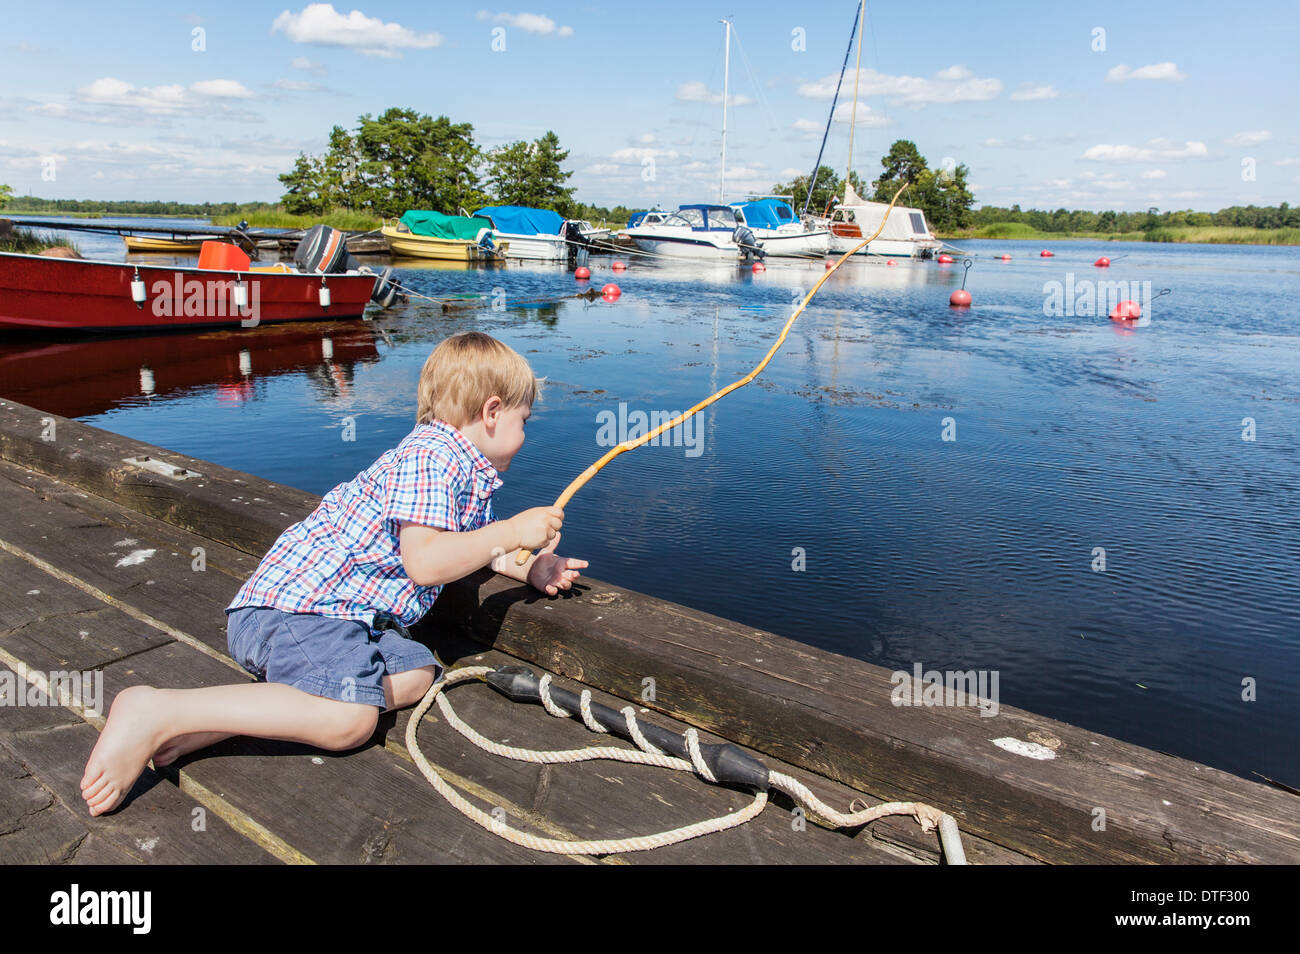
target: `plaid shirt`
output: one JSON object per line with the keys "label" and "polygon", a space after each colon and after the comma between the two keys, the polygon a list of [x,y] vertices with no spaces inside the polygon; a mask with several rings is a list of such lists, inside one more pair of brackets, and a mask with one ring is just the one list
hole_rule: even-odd
{"label": "plaid shirt", "polygon": [[386,614],[405,627],[415,623],[431,608],[442,586],[419,586],[408,578],[400,558],[399,520],[454,532],[475,530],[494,520],[490,497],[503,483],[493,465],[461,431],[437,419],[430,424],[418,425],[409,435],[351,481],[334,487],[310,516],[284,531],[226,611],[246,606],[271,607],[290,612],[358,620],[377,630],[376,616]]}

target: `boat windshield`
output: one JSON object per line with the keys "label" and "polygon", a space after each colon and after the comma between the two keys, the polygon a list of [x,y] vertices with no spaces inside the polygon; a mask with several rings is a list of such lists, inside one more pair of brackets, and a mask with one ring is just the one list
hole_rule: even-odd
{"label": "boat windshield", "polygon": [[694,229],[701,229],[705,227],[704,217],[700,209],[688,208],[690,209],[683,209],[667,218],[664,224],[679,225],[682,223],[676,220],[684,221],[690,227]]}
{"label": "boat windshield", "polygon": [[726,208],[711,208],[708,212],[708,227],[711,229],[735,229],[737,225],[736,215],[733,209]]}

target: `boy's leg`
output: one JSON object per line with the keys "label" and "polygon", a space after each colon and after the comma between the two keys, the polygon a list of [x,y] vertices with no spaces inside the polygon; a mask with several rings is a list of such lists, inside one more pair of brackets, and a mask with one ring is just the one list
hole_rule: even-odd
{"label": "boy's leg", "polygon": [[[435,666],[425,666],[382,678],[386,704],[385,712],[414,705],[421,700],[432,684],[436,674]],[[181,756],[224,740],[236,733],[208,731],[177,735],[163,744],[154,755],[152,760],[155,766],[166,766]]]}
{"label": "boy's leg", "polygon": [[156,689],[144,686],[131,687],[117,694],[107,722],[87,764],[80,788],[93,816],[114,809],[138,778],[148,761],[169,739],[196,734],[244,735],[303,743],[331,750],[348,750],[364,743],[374,733],[379,709],[371,704],[336,701],[278,683],[254,683],[185,690]]}

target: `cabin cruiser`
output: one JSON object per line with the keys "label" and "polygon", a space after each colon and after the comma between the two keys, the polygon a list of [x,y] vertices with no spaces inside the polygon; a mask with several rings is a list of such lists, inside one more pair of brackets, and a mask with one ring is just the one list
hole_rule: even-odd
{"label": "cabin cruiser", "polygon": [[[664,257],[750,260],[763,257],[765,253],[761,244],[732,207],[724,205],[682,205],[674,213],[647,213],[640,223],[623,230],[622,234],[630,237],[641,251]],[[652,216],[661,220],[650,223]]]}
{"label": "cabin cruiser", "polygon": [[836,206],[828,218],[815,218],[813,222],[822,223],[831,231],[830,252],[840,256],[861,243],[863,239],[875,233],[888,212],[888,217],[878,237],[856,253],[862,255],[927,258],[933,257],[943,244],[931,232],[922,209],[896,206],[890,212],[888,204],[863,200],[850,185],[846,187],[846,201]]}

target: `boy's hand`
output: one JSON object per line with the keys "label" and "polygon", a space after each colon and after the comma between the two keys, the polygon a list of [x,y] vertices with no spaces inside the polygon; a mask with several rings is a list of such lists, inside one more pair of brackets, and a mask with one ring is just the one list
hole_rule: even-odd
{"label": "boy's hand", "polygon": [[588,561],[571,558],[560,557],[553,552],[560,539],[558,531],[555,536],[543,550],[536,555],[528,572],[528,584],[552,596],[556,595],[560,589],[570,589],[574,580],[580,575],[578,570],[588,566]]}
{"label": "boy's hand", "polygon": [[519,548],[534,550],[545,547],[553,548],[563,521],[563,510],[557,506],[530,508],[509,519],[519,540]]}

